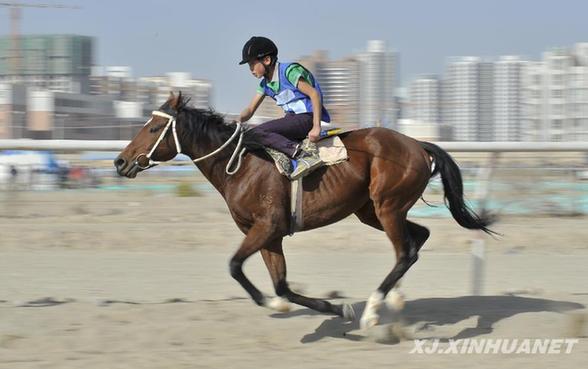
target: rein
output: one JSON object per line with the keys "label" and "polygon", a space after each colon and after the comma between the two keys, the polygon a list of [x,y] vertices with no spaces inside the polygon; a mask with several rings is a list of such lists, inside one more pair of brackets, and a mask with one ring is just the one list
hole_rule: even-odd
{"label": "rein", "polygon": [[[151,157],[171,127],[177,154],[182,153],[182,149],[178,138],[176,126],[176,117],[160,111],[153,111],[152,116],[159,116],[167,119],[167,123],[162,132],[151,149],[147,154],[143,153],[139,154],[135,159],[135,165],[144,170],[145,170],[153,167],[163,162],[151,160]],[[195,163],[209,158],[219,153],[225,148],[239,135],[239,139],[236,147],[227,164],[225,171],[227,174],[231,175],[237,172],[241,165],[241,161],[246,149],[247,148],[241,148],[243,137],[243,128],[241,123],[237,123],[235,130],[229,139],[221,146],[212,152],[204,156],[191,160]],[[143,166],[139,163],[139,159],[144,155],[149,161],[147,166]],[[238,157],[236,168],[231,171],[230,168],[232,167],[234,160]],[[152,121],[153,117],[146,122],[144,126],[146,126]]]}

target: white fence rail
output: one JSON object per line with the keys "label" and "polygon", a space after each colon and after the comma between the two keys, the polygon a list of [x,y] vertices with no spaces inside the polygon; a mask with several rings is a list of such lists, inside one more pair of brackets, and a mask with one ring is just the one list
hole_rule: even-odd
{"label": "white fence rail", "polygon": [[[455,152],[588,152],[588,142],[437,142],[436,144],[448,151]],[[76,152],[77,151],[120,151],[130,142],[123,140],[116,141],[102,140],[43,140],[21,139],[9,139],[7,140],[0,140],[0,149],[35,150],[50,150]]]}

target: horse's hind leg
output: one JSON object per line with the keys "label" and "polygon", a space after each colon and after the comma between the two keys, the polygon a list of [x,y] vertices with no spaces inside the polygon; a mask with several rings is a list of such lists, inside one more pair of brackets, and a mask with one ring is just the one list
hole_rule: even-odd
{"label": "horse's hind leg", "polygon": [[[361,222],[378,230],[384,231],[383,227],[375,213],[373,202],[370,201],[355,213],[358,218]],[[413,241],[417,249],[417,251],[420,250],[430,235],[430,231],[425,227],[411,221],[406,220],[409,236]]]}
{"label": "horse's hind leg", "polygon": [[[429,237],[430,231],[425,227],[406,219],[407,232],[406,237],[407,237],[406,244],[414,246],[417,253],[421,248]],[[379,230],[384,231],[383,227],[375,213],[373,202],[370,201],[355,213],[361,222],[374,228]]]}
{"label": "horse's hind leg", "polygon": [[[262,256],[273,282],[276,294],[281,298],[285,298],[291,302],[320,312],[337,315],[352,320],[354,317],[353,309],[348,305],[336,305],[324,300],[312,298],[300,295],[292,291],[289,287],[286,278],[286,264],[282,246],[282,239],[278,239],[267,247],[261,250]],[[283,300],[275,299],[268,302],[266,306],[279,311],[287,311],[287,305]]]}
{"label": "horse's hind leg", "polygon": [[[428,236],[428,229],[406,220],[406,213],[397,210],[398,208],[392,201],[389,205],[387,204],[376,205],[374,208],[379,224],[393,244],[396,252],[396,263],[394,267],[374,293],[369,298],[360,322],[361,328],[367,328],[377,324],[379,317],[377,312],[383,301],[386,296],[399,280],[406,272],[418,259],[418,251]],[[360,218],[363,222],[368,219],[364,215],[364,219]]]}
{"label": "horse's hind leg", "polygon": [[430,231],[425,227],[413,222],[407,220],[407,225],[409,236],[417,250],[418,253],[430,235]]}

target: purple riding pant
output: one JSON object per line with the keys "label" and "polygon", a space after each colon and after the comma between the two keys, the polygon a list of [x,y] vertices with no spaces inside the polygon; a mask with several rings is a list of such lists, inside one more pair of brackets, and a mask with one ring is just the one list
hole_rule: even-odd
{"label": "purple riding pant", "polygon": [[295,155],[297,146],[303,139],[307,137],[308,133],[313,127],[313,113],[300,113],[302,114],[287,113],[284,117],[263,123],[251,129],[250,132],[256,141],[264,145],[284,153],[290,157]]}

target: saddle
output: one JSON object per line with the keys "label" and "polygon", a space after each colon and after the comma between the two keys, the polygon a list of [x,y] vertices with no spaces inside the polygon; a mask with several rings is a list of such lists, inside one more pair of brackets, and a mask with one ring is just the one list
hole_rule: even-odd
{"label": "saddle", "polygon": [[[347,151],[342,141],[338,136],[340,134],[344,132],[340,129],[329,129],[321,132],[320,140],[315,144],[322,162],[320,166],[326,166],[338,164],[348,159]],[[285,154],[269,147],[264,147],[264,149],[270,156],[274,160],[276,167],[281,174],[287,177],[294,171],[295,166],[292,160]],[[310,143],[308,138],[302,141],[302,147],[304,148],[309,146]]]}

